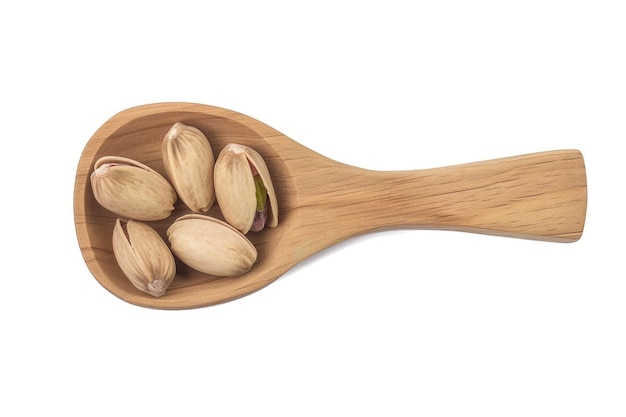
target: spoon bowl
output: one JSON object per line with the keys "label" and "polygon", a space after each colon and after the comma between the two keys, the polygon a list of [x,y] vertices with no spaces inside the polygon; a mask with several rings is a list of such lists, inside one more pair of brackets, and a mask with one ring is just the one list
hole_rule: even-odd
{"label": "spoon bowl", "polygon": [[[139,306],[163,309],[182,309],[202,307],[230,301],[252,293],[268,285],[298,263],[323,249],[356,235],[374,231],[399,228],[452,230],[557,242],[574,242],[582,235],[586,212],[587,196],[585,168],[581,153],[576,150],[558,150],[440,168],[409,171],[373,171],[346,165],[323,156],[299,144],[266,124],[240,113],[213,106],[190,103],[156,103],[130,108],[115,115],[98,129],[85,146],[77,168],[74,196],[74,212],[76,233],[84,260],[98,282],[117,297]],[[239,277],[215,277],[198,272],[177,261],[176,277],[164,296],[156,298],[138,291],[122,273],[113,255],[111,237],[117,215],[101,207],[94,198],[89,180],[96,159],[106,155],[124,156],[146,164],[167,178],[161,157],[161,145],[164,135],[176,121],[197,127],[208,137],[216,157],[227,143],[235,142],[252,147],[263,156],[269,169],[278,199],[279,226],[246,235],[258,250],[258,259],[249,273]],[[191,211],[179,200],[171,216],[161,221],[147,222],[166,240],[166,230],[175,219]],[[223,219],[216,203],[207,214]]]}

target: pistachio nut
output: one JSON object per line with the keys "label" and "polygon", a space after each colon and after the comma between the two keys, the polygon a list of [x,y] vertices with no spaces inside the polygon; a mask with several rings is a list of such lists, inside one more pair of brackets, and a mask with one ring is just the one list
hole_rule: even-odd
{"label": "pistachio nut", "polygon": [[115,223],[112,241],[114,255],[123,273],[138,290],[159,298],[163,295],[173,280],[176,272],[174,257],[166,244],[155,230],[146,224],[139,221],[131,220],[125,221],[118,218]]}
{"label": "pistachio nut", "polygon": [[174,209],[174,204],[177,198],[175,190],[164,177],[151,168],[137,161],[128,158],[113,156],[106,156],[97,160],[90,178],[92,188],[95,199],[105,208],[122,217],[145,221],[161,220],[169,216]]}
{"label": "pistachio nut", "polygon": [[207,212],[215,201],[213,174],[215,159],[209,142],[205,135],[197,128],[177,122],[170,129],[165,136],[162,143],[162,155],[164,166],[170,181],[182,201],[194,212]]}
{"label": "pistachio nut", "polygon": [[240,232],[228,224],[218,219],[206,215],[196,214],[190,214],[178,217],[167,230],[167,234],[173,254],[191,268],[204,273],[217,276],[240,276],[249,271],[257,259],[257,251],[251,242]]}
{"label": "pistachio nut", "polygon": [[244,145],[231,143],[226,145],[220,153],[215,164],[215,171],[214,175],[216,198],[226,221],[244,234],[250,231],[261,231],[265,226],[274,227],[278,224],[278,205],[276,195],[267,166],[261,155],[253,149]]}

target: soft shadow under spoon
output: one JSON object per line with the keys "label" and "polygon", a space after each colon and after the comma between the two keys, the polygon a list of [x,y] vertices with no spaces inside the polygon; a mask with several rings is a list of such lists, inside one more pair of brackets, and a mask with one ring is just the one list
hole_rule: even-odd
{"label": "soft shadow under spoon", "polygon": [[[379,230],[404,228],[452,230],[557,242],[572,242],[579,239],[583,231],[587,202],[586,174],[582,154],[576,150],[558,150],[433,169],[385,172],[368,170],[342,164],[314,152],[259,121],[234,111],[206,105],[189,103],[156,103],[130,108],[115,115],[96,131],[85,147],[78,164],[74,195],[74,212],[77,237],[85,261],[95,278],[113,294],[130,303],[150,308],[177,309],[203,307],[232,300],[252,293],[271,283],[296,264],[323,249],[356,235]],[[175,121],[198,127],[209,139],[216,155],[229,141],[251,146],[263,156],[270,170],[279,201],[279,223],[278,227],[247,235],[257,248],[259,256],[256,264],[247,275],[234,278],[221,278],[205,275],[178,263],[176,278],[164,296],[155,298],[137,291],[121,272],[113,256],[111,238],[116,215],[99,206],[92,195],[89,179],[95,161],[103,155],[118,155],[138,160],[165,174],[160,152],[162,138]],[[172,216],[166,220],[150,223],[163,237],[172,220],[190,211],[179,201]],[[209,214],[220,217],[219,209],[215,206]]]}

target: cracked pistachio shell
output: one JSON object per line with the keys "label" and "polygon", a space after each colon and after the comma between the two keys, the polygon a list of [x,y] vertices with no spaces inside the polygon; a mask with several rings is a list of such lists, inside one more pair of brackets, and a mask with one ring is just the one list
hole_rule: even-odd
{"label": "cracked pistachio shell", "polygon": [[145,221],[161,220],[169,216],[173,210],[177,197],[174,189],[165,178],[151,168],[137,161],[128,158],[113,156],[106,156],[99,159],[95,164],[90,179],[94,197],[101,206],[122,217]]}
{"label": "cracked pistachio shell", "polygon": [[162,144],[162,158],[169,179],[182,201],[194,212],[205,212],[209,210],[215,201],[213,174],[215,159],[209,142],[205,135],[197,128],[177,122],[170,129],[164,137]]}
{"label": "cracked pistachio shell", "polygon": [[136,288],[145,293],[158,297],[163,295],[173,280],[176,272],[174,257],[166,244],[155,230],[143,222],[132,220],[125,221],[118,218],[114,227],[112,242],[115,258],[124,274]]}
{"label": "cracked pistachio shell", "polygon": [[257,251],[251,242],[240,232],[228,224],[218,219],[209,216],[198,214],[190,214],[179,217],[168,229],[167,234],[173,254],[191,268],[204,273],[217,276],[241,276],[250,270],[257,258]]}
{"label": "cracked pistachio shell", "polygon": [[276,195],[267,166],[261,155],[253,149],[244,145],[231,143],[226,145],[220,153],[216,161],[214,177],[216,197],[221,210],[227,222],[240,231],[245,234],[249,231],[253,223],[257,209],[257,199],[254,175],[258,174],[267,192],[267,218],[265,226],[274,227],[278,224],[278,205]]}

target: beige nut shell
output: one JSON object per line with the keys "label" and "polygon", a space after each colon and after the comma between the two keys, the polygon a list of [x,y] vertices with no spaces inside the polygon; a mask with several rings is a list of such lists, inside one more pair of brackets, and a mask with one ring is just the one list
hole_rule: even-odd
{"label": "beige nut shell", "polygon": [[209,210],[215,201],[214,183],[213,176],[215,160],[209,141],[199,129],[177,122],[170,129],[164,137],[162,144],[162,155],[164,166],[170,181],[178,194],[179,198],[194,212],[205,212]]}
{"label": "beige nut shell", "polygon": [[215,164],[215,171],[214,176],[216,197],[223,215],[226,221],[244,234],[248,232],[253,222],[256,210],[256,203],[255,186],[251,166],[257,171],[267,191],[268,197],[268,213],[266,226],[275,227],[278,223],[278,202],[267,165],[261,155],[253,149],[244,145],[228,143],[220,153]]}
{"label": "beige nut shell", "polygon": [[112,243],[114,255],[123,273],[137,289],[152,296],[159,297],[163,295],[173,280],[176,272],[175,261],[172,253],[156,231],[143,222],[132,220],[125,221],[118,218],[113,229]]}
{"label": "beige nut shell", "polygon": [[94,196],[100,205],[121,217],[144,221],[151,221],[160,220],[168,217],[174,209],[174,204],[177,198],[175,190],[163,176],[148,166],[132,159],[116,156],[104,156],[96,161],[90,180]]}
{"label": "beige nut shell", "polygon": [[176,257],[191,268],[204,273],[217,276],[241,276],[250,270],[257,258],[257,251],[251,242],[240,232],[228,224],[218,219],[206,215],[196,214],[188,214],[176,219],[168,229],[167,234],[172,251]]}

